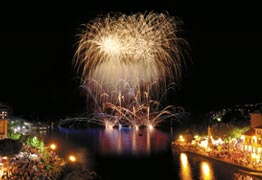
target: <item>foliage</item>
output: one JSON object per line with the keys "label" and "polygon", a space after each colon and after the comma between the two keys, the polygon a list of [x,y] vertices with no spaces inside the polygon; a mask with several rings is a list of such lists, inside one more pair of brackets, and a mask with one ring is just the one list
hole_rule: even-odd
{"label": "foliage", "polygon": [[39,150],[41,152],[45,151],[44,150],[44,142],[40,139],[34,136],[34,137],[31,136],[26,139],[26,144],[33,148],[35,148]]}
{"label": "foliage", "polygon": [[17,140],[21,138],[22,134],[21,133],[9,132],[8,133],[8,138],[15,140]]}
{"label": "foliage", "polygon": [[199,122],[201,123],[196,124],[198,123],[191,124],[190,127],[190,132],[195,135],[196,134],[201,135],[199,136],[203,136],[207,135],[207,127],[209,127],[205,124],[202,123],[204,122]]}
{"label": "foliage", "polygon": [[250,127],[248,126],[244,126],[246,127],[240,127],[232,129],[229,133],[229,136],[233,138],[238,138],[236,139],[240,138],[243,133],[247,131]]}
{"label": "foliage", "polygon": [[220,137],[224,139],[240,138],[240,137],[244,132],[248,130],[249,126],[245,126],[241,127],[242,126],[237,126],[231,123],[217,123],[211,126],[211,132],[213,137]]}

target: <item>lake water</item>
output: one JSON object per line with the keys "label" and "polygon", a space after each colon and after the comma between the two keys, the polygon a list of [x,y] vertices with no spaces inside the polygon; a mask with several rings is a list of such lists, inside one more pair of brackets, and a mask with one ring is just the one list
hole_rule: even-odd
{"label": "lake water", "polygon": [[72,154],[76,156],[78,162],[83,166],[98,173],[106,180],[142,179],[185,180],[231,180],[238,179],[240,176],[244,178],[256,180],[258,178],[248,176],[242,173],[240,173],[237,167],[207,158],[192,154],[188,154],[175,151],[170,144],[174,136],[174,130],[165,130],[155,129],[151,130],[147,129],[142,129],[136,130],[129,128],[114,129],[94,128],[90,128],[86,130],[79,130],[57,129],[46,133],[46,142],[49,143],[55,142],[58,146],[57,153],[66,158]]}

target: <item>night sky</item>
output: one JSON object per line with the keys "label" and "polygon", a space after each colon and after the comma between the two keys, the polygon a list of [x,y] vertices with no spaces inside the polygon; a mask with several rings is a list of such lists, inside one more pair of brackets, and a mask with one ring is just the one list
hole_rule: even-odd
{"label": "night sky", "polygon": [[1,5],[0,27],[0,62],[1,66],[0,75],[1,84],[0,89],[0,102],[8,103],[16,114],[36,116],[42,119],[57,118],[75,113],[82,104],[77,85],[79,77],[73,70],[72,61],[75,48],[76,36],[79,31],[80,25],[88,22],[101,14],[105,14],[111,11],[123,12],[128,14],[132,13],[150,11],[160,12],[168,11],[170,15],[181,18],[184,23],[182,36],[189,42],[191,49],[191,62],[187,60],[187,65],[183,72],[183,77],[180,85],[173,97],[174,104],[184,106],[188,112],[203,112],[217,108],[231,105],[261,102],[261,95],[262,91],[261,80],[262,67],[260,64],[262,48],[261,43],[262,39],[258,5],[254,4],[239,4],[230,5],[222,2],[209,4],[203,3],[193,4],[189,1],[178,1],[172,0],[154,1],[145,3],[132,1],[124,1],[120,3],[104,3],[96,0],[93,4],[83,3],[66,3],[58,5],[52,4],[17,4]]}

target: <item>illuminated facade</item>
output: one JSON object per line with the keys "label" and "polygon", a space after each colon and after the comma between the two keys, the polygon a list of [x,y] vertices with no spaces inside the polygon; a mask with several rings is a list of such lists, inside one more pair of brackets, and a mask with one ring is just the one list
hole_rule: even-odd
{"label": "illuminated facade", "polygon": [[0,106],[0,140],[3,139],[7,138],[8,120],[7,121],[8,116],[8,108],[5,106]]}
{"label": "illuminated facade", "polygon": [[8,124],[8,120],[6,119],[0,119],[0,140],[6,138],[7,138],[7,132]]}
{"label": "illuminated facade", "polygon": [[262,153],[262,114],[257,112],[255,112],[250,114],[250,129],[244,133],[243,134],[243,150],[251,153],[260,154]]}

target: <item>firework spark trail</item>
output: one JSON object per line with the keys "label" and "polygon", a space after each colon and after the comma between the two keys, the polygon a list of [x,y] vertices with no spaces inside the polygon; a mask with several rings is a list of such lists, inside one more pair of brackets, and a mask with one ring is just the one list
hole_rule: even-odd
{"label": "firework spark trail", "polygon": [[119,79],[123,79],[129,83],[134,88],[140,87],[140,82],[142,79],[144,83],[149,84],[156,80],[161,80],[166,81],[167,76],[172,80],[180,78],[181,60],[179,50],[179,42],[182,40],[176,36],[176,23],[174,19],[163,13],[159,14],[150,12],[152,13],[142,14],[139,13],[129,16],[122,14],[109,14],[104,18],[98,18],[86,25],[78,41],[78,47],[76,51],[76,65],[83,65],[82,75],[84,79],[91,78],[104,85],[108,83],[116,85]]}
{"label": "firework spark trail", "polygon": [[129,16],[121,13],[111,13],[104,17],[99,17],[87,24],[79,35],[75,57],[75,66],[77,70],[82,72],[83,83],[88,91],[100,106],[106,103],[111,103],[117,106],[123,106],[132,110],[131,104],[137,103],[148,105],[147,103],[152,99],[158,99],[168,87],[168,84],[174,84],[180,79],[183,56],[180,45],[187,43],[184,39],[177,37],[176,33],[178,29],[177,24],[174,18],[169,16],[168,13],[156,13],[150,12],[145,14],[137,13]]}

